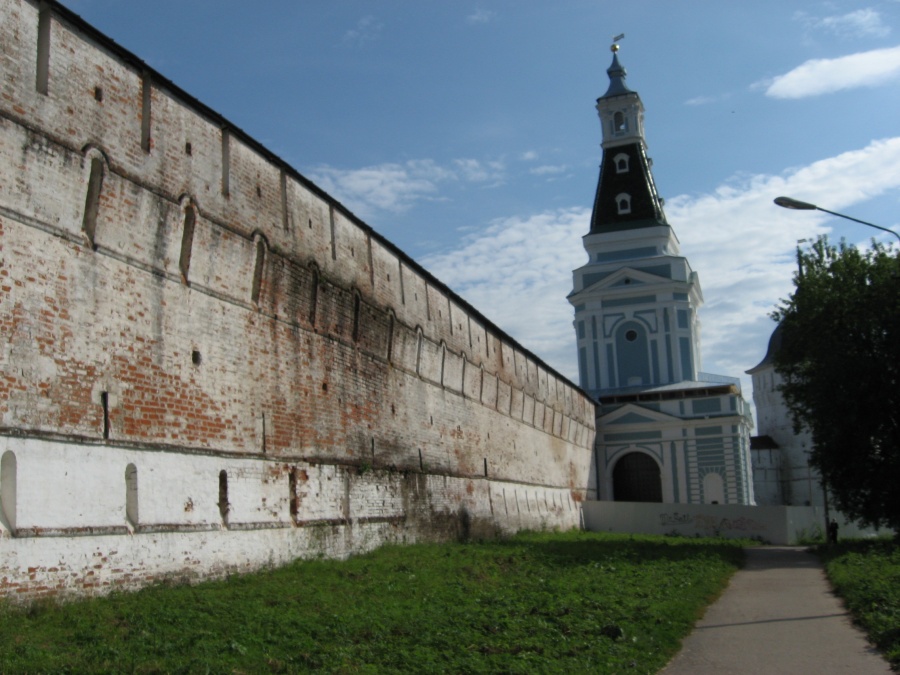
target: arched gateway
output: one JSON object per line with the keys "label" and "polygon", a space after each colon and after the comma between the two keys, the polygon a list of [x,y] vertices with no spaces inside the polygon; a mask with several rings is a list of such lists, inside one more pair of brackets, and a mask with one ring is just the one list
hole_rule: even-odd
{"label": "arched gateway", "polygon": [[656,462],[646,454],[638,452],[631,452],[622,457],[616,464],[613,473],[613,497],[615,501],[648,502],[662,503],[662,490],[660,469]]}

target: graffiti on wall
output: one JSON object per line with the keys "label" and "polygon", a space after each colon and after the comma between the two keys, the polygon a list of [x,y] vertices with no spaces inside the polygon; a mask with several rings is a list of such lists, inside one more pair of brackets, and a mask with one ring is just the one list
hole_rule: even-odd
{"label": "graffiti on wall", "polygon": [[715,535],[727,531],[736,531],[752,533],[758,533],[766,530],[766,525],[748,517],[729,518],[700,514],[693,514],[672,512],[659,514],[660,525],[664,527],[677,526],[690,526],[709,535]]}

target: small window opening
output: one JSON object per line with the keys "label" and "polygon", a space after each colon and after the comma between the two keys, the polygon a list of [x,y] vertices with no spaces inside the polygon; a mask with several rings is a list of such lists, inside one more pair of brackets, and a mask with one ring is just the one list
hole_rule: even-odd
{"label": "small window opening", "polygon": [[110,422],[109,399],[109,393],[104,391],[100,395],[102,410],[102,438],[106,440],[110,438]]}
{"label": "small window opening", "polygon": [[614,161],[617,173],[625,173],[629,171],[629,156],[624,153],[620,153],[614,157]]}
{"label": "small window opening", "polygon": [[48,95],[51,28],[51,10],[49,6],[45,5],[40,8],[38,19],[38,31],[36,75],[36,88],[37,92],[44,95]]}
{"label": "small window opening", "polygon": [[94,89],[94,97],[97,102],[102,102],[103,100],[103,90],[101,87],[97,86]]}
{"label": "small window opening", "polygon": [[355,293],[354,295],[353,312],[353,318],[352,339],[354,342],[358,342],[360,337],[360,328],[361,300],[359,295]]}
{"label": "small window opening", "polygon": [[487,458],[483,458],[483,465],[484,477],[488,477],[488,463]]}
{"label": "small window opening", "polygon": [[256,187],[256,191],[257,197],[262,197],[262,193],[260,185],[257,184]]}
{"label": "small window opening", "polygon": [[617,209],[619,215],[623,215],[631,213],[631,199],[630,195],[622,193],[616,196],[615,201],[616,201]]}
{"label": "small window opening", "polygon": [[291,520],[296,524],[299,518],[299,506],[298,483],[298,468],[292,468],[289,474],[289,507]]}
{"label": "small window opening", "polygon": [[141,148],[145,153],[149,153],[152,147],[151,134],[151,78],[149,73],[145,72],[142,76],[141,139]]}
{"label": "small window opening", "polygon": [[191,358],[193,365],[198,366],[202,363],[202,357],[200,351],[196,350],[192,350]]}
{"label": "small window opening", "polygon": [[261,427],[261,450],[263,454],[266,454],[266,447],[267,435],[266,420],[265,413],[261,413],[261,421],[260,419]]}
{"label": "small window opening", "polygon": [[230,134],[228,130],[223,128],[221,132],[221,190],[224,197],[230,197]]}
{"label": "small window opening", "polygon": [[637,331],[631,330],[626,331],[625,336],[626,341],[630,342],[634,342],[638,337]]}
{"label": "small window opening", "polygon": [[186,142],[185,145],[185,154],[191,156],[192,154],[192,146],[191,142]]}
{"label": "small window opening", "polygon": [[260,236],[256,241],[256,251],[251,289],[251,301],[258,306],[260,299],[265,260],[266,246],[265,240]]}
{"label": "small window opening", "polygon": [[283,169],[280,173],[279,182],[279,188],[281,205],[282,225],[285,232],[289,231],[290,227],[290,216],[288,208],[287,179],[286,173]]}
{"label": "small window opening", "polygon": [[183,224],[182,239],[179,263],[179,267],[183,283],[188,285],[190,263],[191,257],[195,223],[195,212],[190,204],[184,211]]}
{"label": "small window opening", "polygon": [[228,515],[230,510],[230,506],[228,498],[228,478],[226,470],[220,471],[218,480],[219,486],[219,497],[218,504],[220,515],[224,524],[228,525]]}

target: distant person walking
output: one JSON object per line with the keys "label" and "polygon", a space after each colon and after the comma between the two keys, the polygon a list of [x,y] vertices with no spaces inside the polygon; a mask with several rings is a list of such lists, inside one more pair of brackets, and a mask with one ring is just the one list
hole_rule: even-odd
{"label": "distant person walking", "polygon": [[836,544],[838,540],[838,524],[833,518],[828,525],[828,534],[827,538],[829,544]]}

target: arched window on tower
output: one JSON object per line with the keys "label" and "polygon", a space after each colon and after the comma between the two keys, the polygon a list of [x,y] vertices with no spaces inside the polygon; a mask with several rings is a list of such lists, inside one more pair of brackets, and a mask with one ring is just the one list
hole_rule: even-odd
{"label": "arched window on tower", "polygon": [[645,325],[637,321],[629,321],[620,325],[615,333],[615,344],[619,386],[644,386],[652,383],[650,353],[647,333]]}
{"label": "arched window on tower", "polygon": [[618,153],[614,158],[616,173],[627,173],[629,170],[629,158],[628,154],[624,153]]}
{"label": "arched window on tower", "polygon": [[613,129],[614,133],[622,133],[628,131],[628,121],[626,116],[622,111],[618,111],[614,113],[613,122]]}
{"label": "arched window on tower", "polygon": [[631,196],[626,193],[621,193],[616,195],[615,200],[617,208],[617,214],[622,215],[631,214]]}

